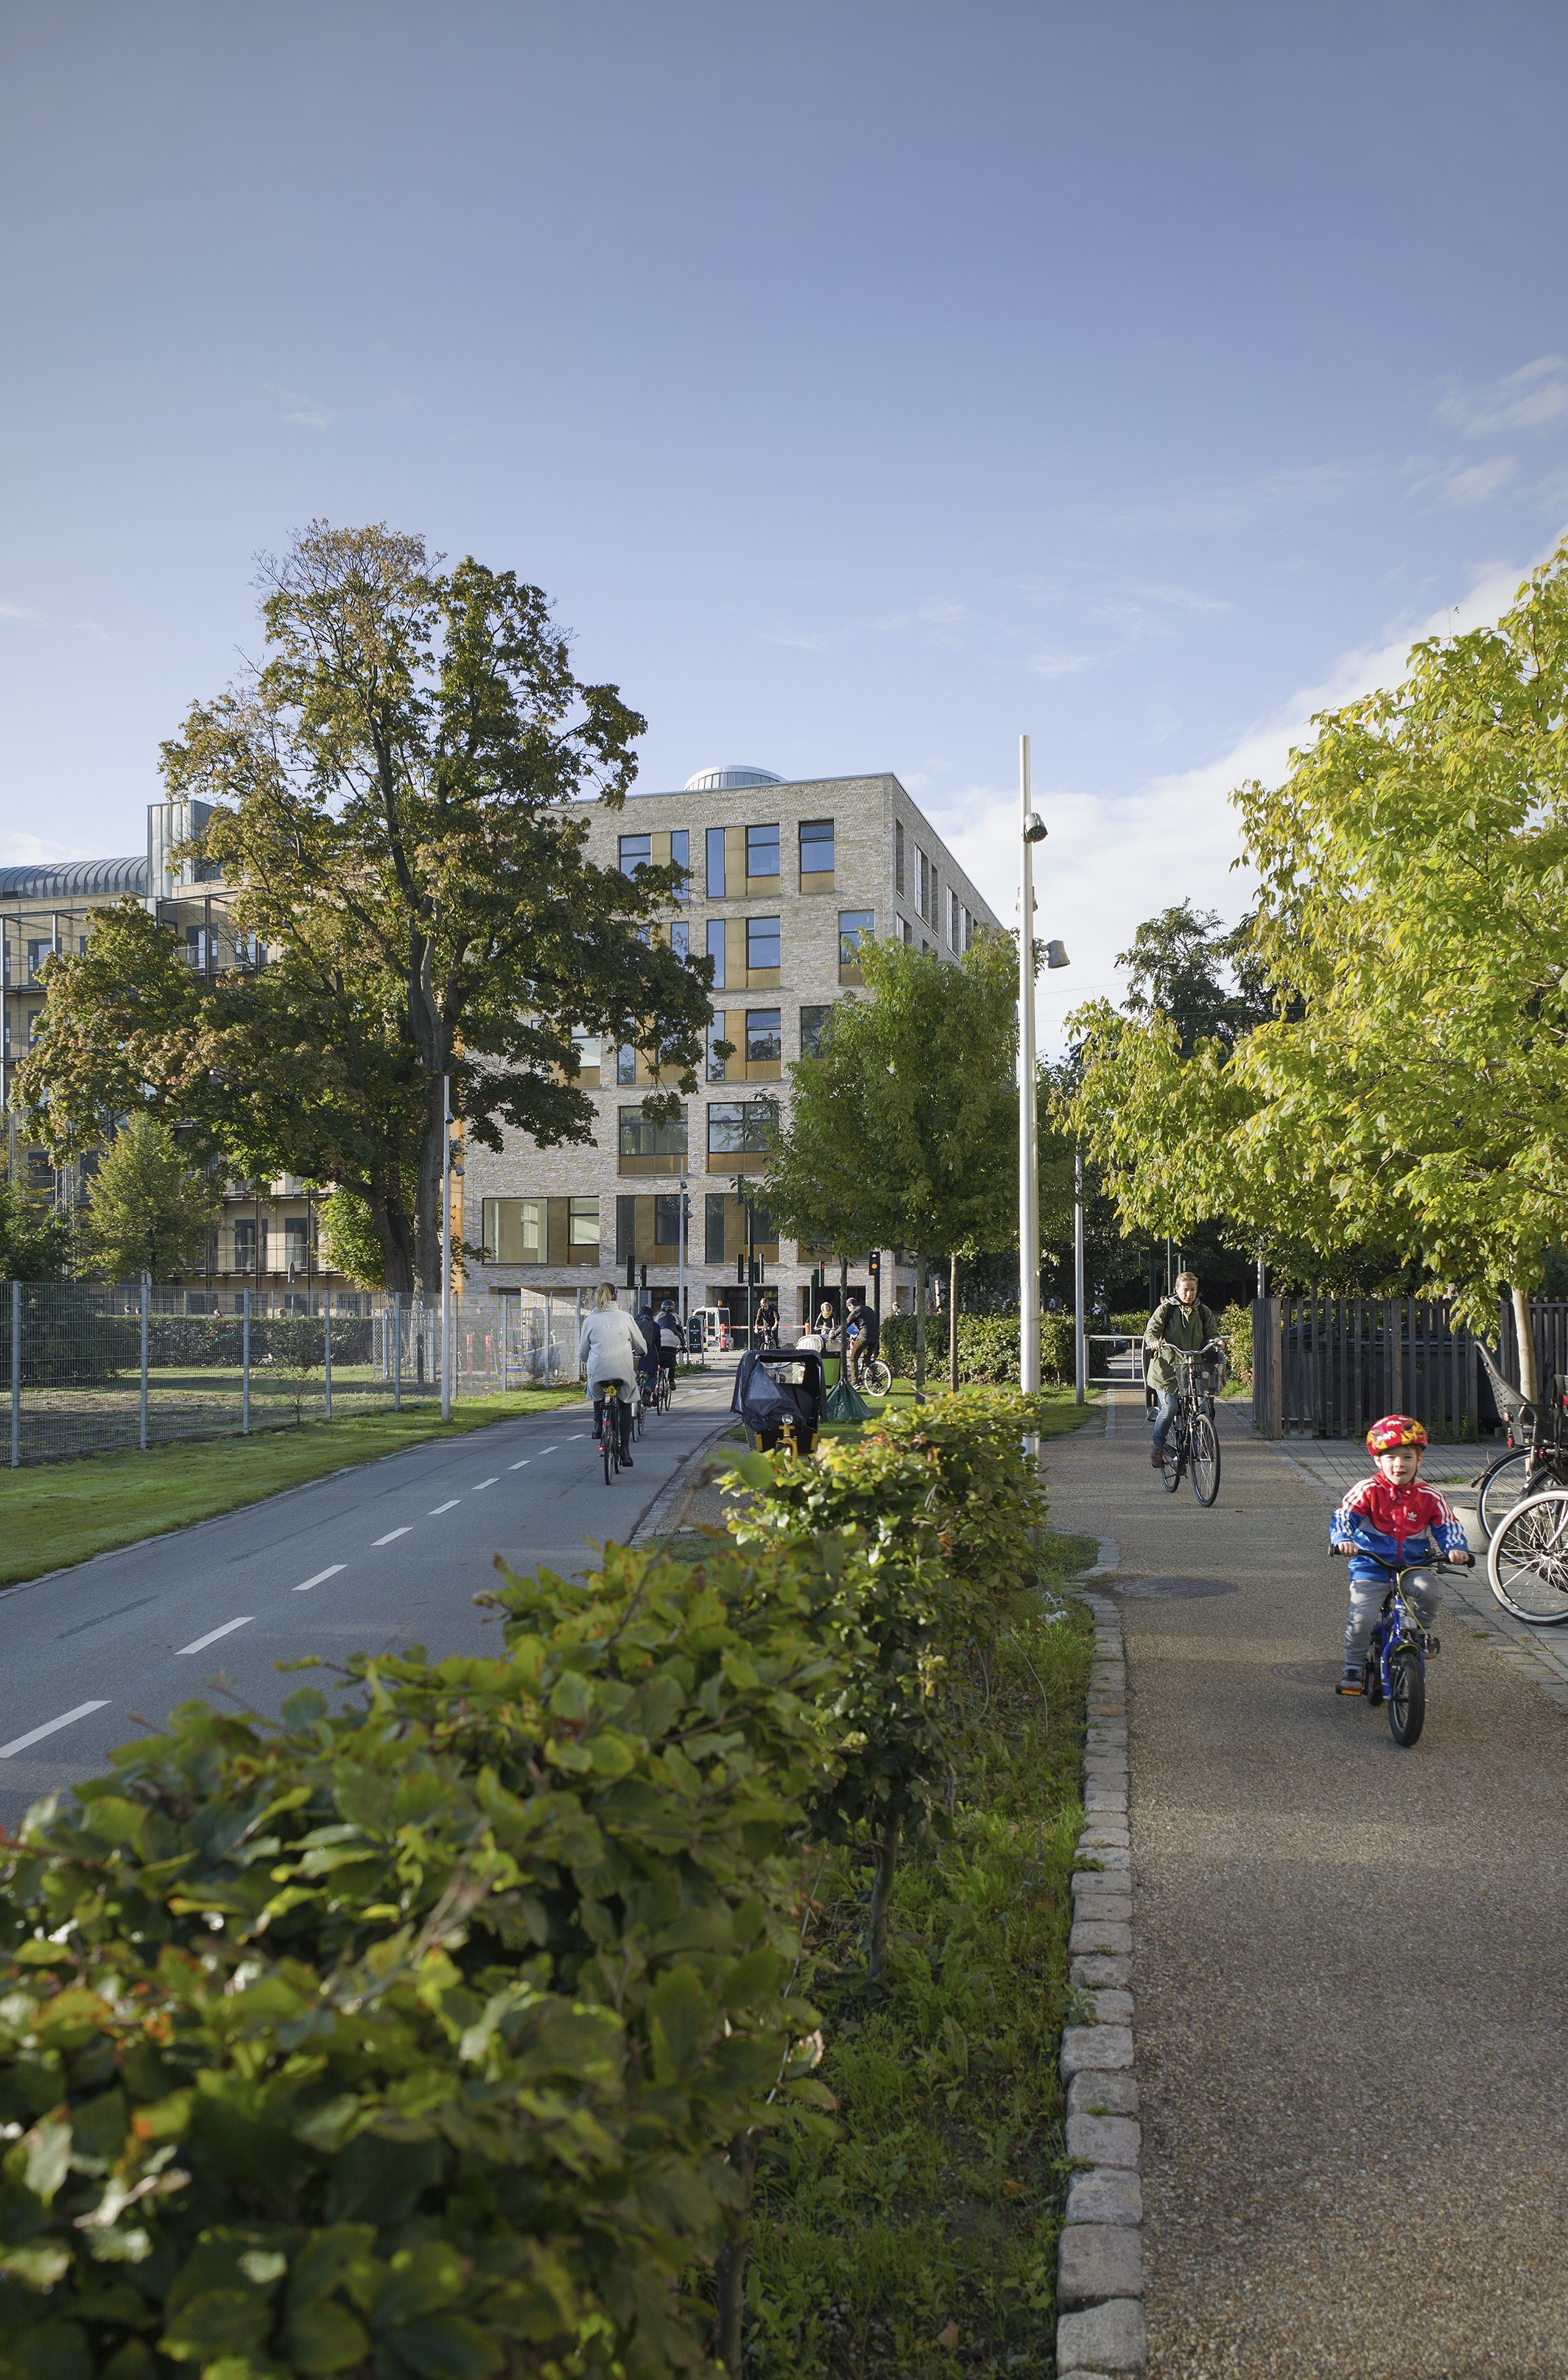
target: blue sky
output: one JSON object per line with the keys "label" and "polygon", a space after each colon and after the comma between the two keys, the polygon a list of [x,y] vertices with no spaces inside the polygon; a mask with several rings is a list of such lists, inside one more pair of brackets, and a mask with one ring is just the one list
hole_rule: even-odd
{"label": "blue sky", "polygon": [[587,675],[614,677],[649,719],[642,784],[662,790],[708,762],[750,759],[790,776],[895,769],[1011,920],[1016,734],[1032,733],[1038,800],[1051,822],[1040,926],[1067,939],[1075,966],[1041,989],[1048,1014],[1113,981],[1112,958],[1144,914],[1186,892],[1236,914],[1229,785],[1278,769],[1311,709],[1393,674],[1413,635],[1495,612],[1568,522],[1568,298],[1560,110],[1568,78],[1568,12],[1555,5],[1008,5],[1010,0],[781,6],[631,0],[84,6],[17,0],[0,16],[0,858],[134,850],[162,737],[258,647],[250,558],[311,517],[386,520],[537,580],[553,595]]}

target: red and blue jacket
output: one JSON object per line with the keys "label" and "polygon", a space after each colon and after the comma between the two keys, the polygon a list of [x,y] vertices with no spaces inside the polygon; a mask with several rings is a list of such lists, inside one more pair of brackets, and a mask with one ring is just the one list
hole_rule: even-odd
{"label": "red and blue jacket", "polygon": [[1354,1543],[1350,1567],[1353,1583],[1389,1584],[1393,1569],[1430,1560],[1433,1540],[1440,1554],[1468,1550],[1465,1530],[1445,1496],[1417,1480],[1405,1487],[1396,1487],[1377,1472],[1352,1486],[1331,1517],[1331,1543]]}

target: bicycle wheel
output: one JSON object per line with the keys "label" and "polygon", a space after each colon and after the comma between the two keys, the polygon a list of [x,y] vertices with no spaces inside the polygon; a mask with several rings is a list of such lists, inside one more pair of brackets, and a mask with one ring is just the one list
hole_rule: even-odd
{"label": "bicycle wheel", "polygon": [[1489,1466],[1478,1483],[1478,1515],[1488,1541],[1520,1501],[1550,1486],[1562,1484],[1550,1457],[1531,1476],[1529,1447],[1513,1449]]}
{"label": "bicycle wheel", "polygon": [[1200,1504],[1206,1507],[1212,1506],[1217,1497],[1221,1475],[1221,1449],[1214,1423],[1205,1415],[1199,1415],[1193,1424],[1189,1450],[1190,1475],[1194,1492]]}
{"label": "bicycle wheel", "polygon": [[1535,1625],[1557,1625],[1568,1621],[1568,1490],[1554,1487],[1517,1502],[1490,1541],[1487,1560],[1488,1580],[1496,1599],[1511,1614]]}
{"label": "bicycle wheel", "polygon": [[1174,1421],[1165,1439],[1162,1451],[1161,1480],[1166,1492],[1174,1494],[1179,1487],[1183,1469],[1184,1444],[1181,1421]]}
{"label": "bicycle wheel", "polygon": [[1395,1653],[1390,1664],[1391,1693],[1388,1704],[1389,1726],[1396,1742],[1405,1747],[1415,1744],[1423,1729],[1425,1713],[1425,1681],[1419,1658],[1414,1650],[1403,1649]]}
{"label": "bicycle wheel", "polygon": [[878,1356],[868,1359],[862,1369],[863,1381],[869,1392],[882,1398],[888,1397],[892,1390],[892,1375],[889,1366]]}

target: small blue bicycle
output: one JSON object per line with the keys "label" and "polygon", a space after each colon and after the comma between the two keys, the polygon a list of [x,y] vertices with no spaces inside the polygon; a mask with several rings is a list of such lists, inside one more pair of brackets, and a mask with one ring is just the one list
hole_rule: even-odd
{"label": "small blue bicycle", "polygon": [[[1397,1568],[1370,1635],[1363,1673],[1362,1696],[1370,1706],[1386,1704],[1393,1741],[1404,1748],[1415,1744],[1423,1730],[1426,1710],[1425,1659],[1440,1649],[1439,1635],[1424,1627],[1413,1605],[1406,1600],[1402,1587],[1406,1574],[1446,1567],[1428,1560]],[[1474,1568],[1474,1556],[1468,1556],[1454,1567]],[[1344,1548],[1334,1547],[1332,1552],[1348,1557]]]}

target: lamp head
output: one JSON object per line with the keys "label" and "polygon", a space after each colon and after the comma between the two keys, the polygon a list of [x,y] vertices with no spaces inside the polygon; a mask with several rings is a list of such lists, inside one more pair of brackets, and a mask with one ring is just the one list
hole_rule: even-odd
{"label": "lamp head", "polygon": [[1060,939],[1048,941],[1046,947],[1046,960],[1048,968],[1054,969],[1069,966],[1070,961],[1064,944]]}
{"label": "lamp head", "polygon": [[1037,812],[1031,811],[1024,829],[1024,840],[1029,844],[1036,844],[1047,838],[1047,829],[1045,823]]}

